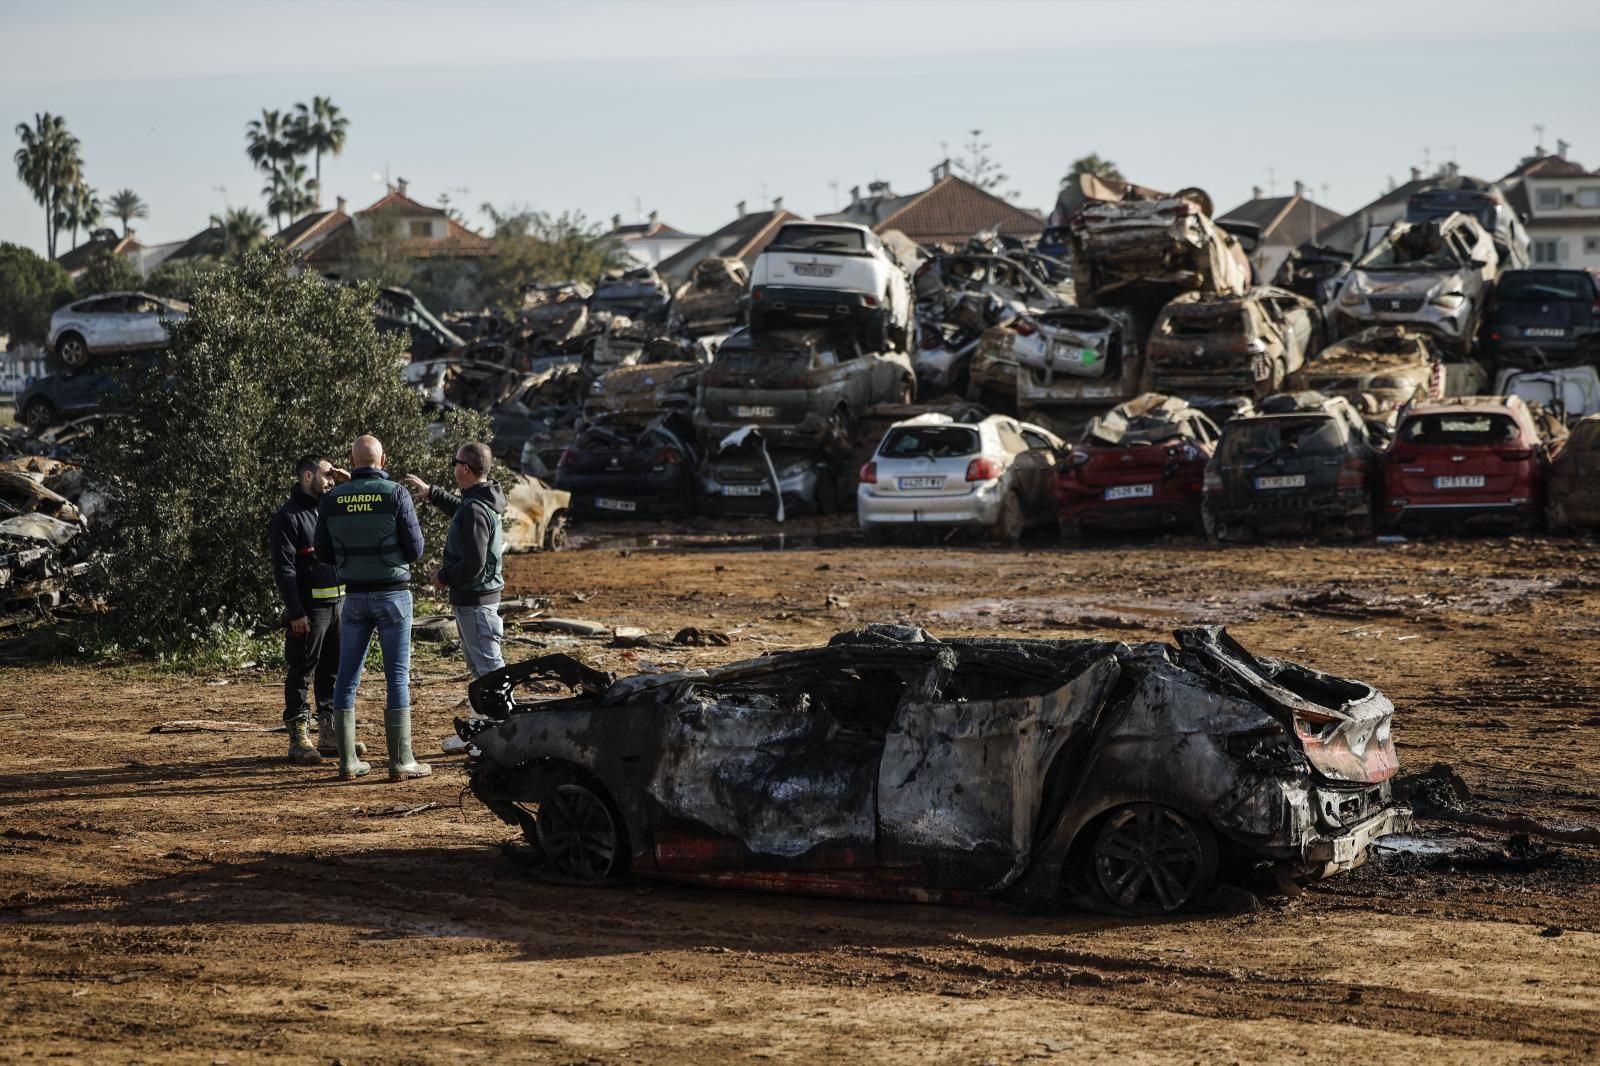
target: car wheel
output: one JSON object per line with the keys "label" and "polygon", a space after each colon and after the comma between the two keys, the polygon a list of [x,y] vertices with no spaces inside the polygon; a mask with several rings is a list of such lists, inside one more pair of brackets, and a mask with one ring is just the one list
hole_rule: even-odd
{"label": "car wheel", "polygon": [[1217,846],[1209,827],[1161,804],[1139,802],[1116,808],[1102,821],[1091,851],[1092,881],[1106,904],[1126,913],[1145,915],[1169,914],[1192,904],[1211,886],[1217,867]]}
{"label": "car wheel", "polygon": [[44,398],[36,398],[28,404],[23,415],[24,423],[31,432],[38,433],[50,426],[56,419],[56,412],[52,403]]}
{"label": "car wheel", "polygon": [[846,406],[840,405],[832,414],[825,429],[823,442],[825,450],[831,450],[841,455],[849,451],[852,437],[850,412]]}
{"label": "car wheel", "polygon": [[568,530],[568,513],[564,510],[556,513],[551,519],[546,529],[544,548],[549,551],[561,551],[566,549],[569,543]]}
{"label": "car wheel", "polygon": [[1024,516],[1022,502],[1015,491],[1007,493],[1001,505],[999,515],[994,528],[995,539],[1000,543],[1007,546],[1014,546],[1020,543],[1024,530]]}
{"label": "car wheel", "polygon": [[581,881],[598,882],[619,878],[626,871],[627,859],[625,832],[619,815],[602,794],[581,783],[556,784],[539,798],[536,819],[539,845],[551,867],[559,874]]}
{"label": "car wheel", "polygon": [[90,353],[83,338],[75,333],[66,333],[57,343],[57,353],[64,366],[71,370],[79,370],[87,366],[90,360]]}

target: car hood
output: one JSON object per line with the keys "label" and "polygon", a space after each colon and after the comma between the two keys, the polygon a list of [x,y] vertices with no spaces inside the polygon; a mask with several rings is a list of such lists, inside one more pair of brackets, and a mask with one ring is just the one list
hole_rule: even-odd
{"label": "car hood", "polygon": [[1352,271],[1353,283],[1368,292],[1386,296],[1405,296],[1426,297],[1438,287],[1447,291],[1459,289],[1468,284],[1463,272],[1402,272],[1363,271]]}

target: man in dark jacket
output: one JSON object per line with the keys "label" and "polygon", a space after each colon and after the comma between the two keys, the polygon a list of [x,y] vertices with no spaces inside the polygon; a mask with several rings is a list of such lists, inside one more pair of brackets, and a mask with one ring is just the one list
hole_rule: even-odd
{"label": "man in dark jacket", "polygon": [[360,760],[355,739],[354,701],[373,633],[379,637],[387,686],[385,725],[390,781],[427,776],[432,768],[415,760],[412,752],[409,677],[412,608],[410,564],[423,556],[424,543],[411,498],[383,471],[383,447],[376,437],[364,435],[352,443],[351,479],[322,496],[315,544],[317,560],[333,564],[346,591],[341,621],[341,654],[332,703],[340,758],[339,778],[350,781],[371,771],[370,765]]}
{"label": "man in dark jacket", "polygon": [[[315,537],[320,499],[329,488],[348,479],[348,473],[315,456],[305,456],[296,463],[296,484],[269,524],[268,548],[275,581],[284,604],[286,672],[283,720],[289,731],[289,761],[307,766],[321,762],[321,756],[337,754],[332,723],[332,700],[339,656],[340,612],[343,594],[334,566],[315,559]],[[309,697],[313,692],[317,710],[318,741],[314,746],[309,736]]]}
{"label": "man in dark jacket", "polygon": [[498,483],[488,479],[493,454],[485,444],[473,442],[462,445],[456,453],[453,470],[460,495],[408,475],[405,480],[415,496],[426,499],[451,518],[440,566],[432,576],[434,586],[448,591],[463,648],[473,679],[503,668],[501,645],[504,627],[497,608],[504,585],[502,566],[503,534],[501,519],[508,501]]}

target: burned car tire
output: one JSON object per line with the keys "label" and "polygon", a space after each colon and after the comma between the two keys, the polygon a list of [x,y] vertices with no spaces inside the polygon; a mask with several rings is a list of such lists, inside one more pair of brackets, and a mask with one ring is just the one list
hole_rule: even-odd
{"label": "burned car tire", "polygon": [[543,546],[547,551],[563,551],[569,546],[567,512],[563,510],[555,514],[551,519],[545,533],[545,542]]}
{"label": "burned car tire", "polygon": [[68,370],[81,370],[90,363],[90,353],[83,338],[75,333],[67,333],[61,337],[56,346],[57,355]]}
{"label": "burned car tire", "polygon": [[1091,881],[1105,904],[1125,913],[1150,916],[1171,913],[1192,904],[1210,888],[1217,868],[1217,847],[1209,827],[1167,807],[1153,803],[1133,803],[1114,809],[1102,820],[1090,854]]}
{"label": "burned car tire", "polygon": [[576,880],[597,883],[620,878],[626,872],[627,860],[626,834],[619,814],[602,792],[582,782],[568,782],[553,785],[539,797],[536,824],[538,844],[554,872]]}

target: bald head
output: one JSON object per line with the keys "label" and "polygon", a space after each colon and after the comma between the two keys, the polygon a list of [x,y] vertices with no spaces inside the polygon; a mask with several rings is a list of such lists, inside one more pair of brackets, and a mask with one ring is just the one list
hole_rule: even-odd
{"label": "bald head", "polygon": [[383,444],[373,435],[362,435],[353,442],[351,450],[352,468],[366,467],[382,468],[384,457]]}

